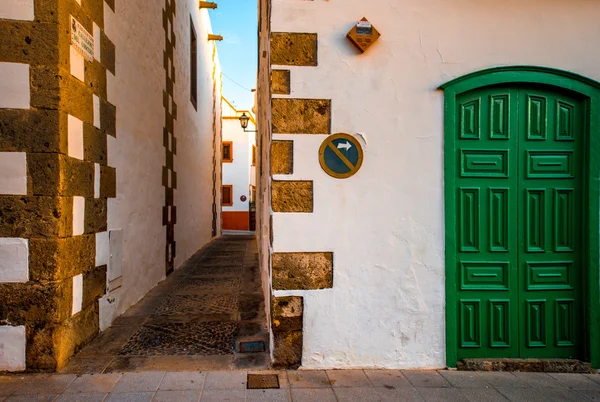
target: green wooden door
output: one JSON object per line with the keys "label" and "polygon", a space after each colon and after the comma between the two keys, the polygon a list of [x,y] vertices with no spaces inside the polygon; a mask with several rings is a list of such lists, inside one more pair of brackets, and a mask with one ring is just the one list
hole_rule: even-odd
{"label": "green wooden door", "polygon": [[458,359],[473,357],[578,357],[582,343],[581,294],[580,280],[583,183],[582,157],[584,102],[566,93],[535,87],[508,88],[492,87],[460,94],[457,98],[457,131],[454,180],[456,191],[454,206],[456,217],[455,233],[456,251],[455,259],[447,263],[456,265],[456,327],[447,330],[456,332]]}

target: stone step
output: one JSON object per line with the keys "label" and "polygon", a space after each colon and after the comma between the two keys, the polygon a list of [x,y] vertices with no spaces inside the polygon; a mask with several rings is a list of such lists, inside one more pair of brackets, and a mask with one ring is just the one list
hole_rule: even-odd
{"label": "stone step", "polygon": [[498,371],[539,372],[564,373],[591,373],[596,372],[592,368],[590,363],[583,362],[575,359],[497,359],[473,358],[471,359],[463,359],[457,363],[457,370],[462,371]]}

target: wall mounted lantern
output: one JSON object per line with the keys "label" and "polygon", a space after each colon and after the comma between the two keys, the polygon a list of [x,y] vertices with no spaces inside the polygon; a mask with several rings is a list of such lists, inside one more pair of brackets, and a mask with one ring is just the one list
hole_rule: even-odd
{"label": "wall mounted lantern", "polygon": [[246,115],[245,111],[239,118],[240,123],[242,128],[243,128],[244,132],[256,132],[259,130],[247,130],[248,125],[250,118]]}

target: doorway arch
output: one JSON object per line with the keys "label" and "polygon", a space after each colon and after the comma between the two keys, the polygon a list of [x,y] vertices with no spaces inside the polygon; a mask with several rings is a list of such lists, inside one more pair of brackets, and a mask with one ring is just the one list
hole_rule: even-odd
{"label": "doorway arch", "polygon": [[[490,345],[491,330],[484,334],[476,331],[483,323],[477,319],[483,310],[490,311],[494,307],[492,301],[459,296],[460,290],[469,290],[469,284],[465,285],[465,264],[460,264],[459,251],[475,252],[479,250],[478,245],[470,250],[459,243],[459,204],[458,177],[469,177],[469,174],[459,174],[463,163],[459,161],[459,141],[469,141],[469,134],[460,133],[460,99],[469,93],[487,88],[503,88],[516,94],[520,88],[535,87],[572,95],[580,99],[582,112],[581,131],[581,223],[580,229],[581,241],[578,247],[581,251],[579,301],[582,334],[576,358],[592,362],[593,367],[600,367],[600,345],[591,341],[600,337],[599,264],[600,260],[599,247],[599,206],[600,196],[598,182],[600,168],[598,154],[600,147],[600,83],[576,74],[551,68],[527,66],[511,66],[482,70],[455,79],[441,86],[444,91],[445,105],[444,129],[445,133],[444,155],[446,274],[446,357],[448,366],[455,367],[457,360],[462,359],[461,350],[473,350],[486,342]],[[464,319],[461,323],[461,316],[470,315],[471,335],[459,339],[465,331]],[[501,357],[503,344],[491,345],[500,349],[491,349],[497,356],[486,356],[484,349],[482,357]],[[510,271],[506,262],[508,275],[518,275],[517,280],[525,280],[523,273],[516,270]],[[469,117],[479,119],[479,108],[467,113],[478,113]],[[493,271],[483,271],[478,275],[491,277]],[[499,279],[502,275],[502,267],[495,266]],[[498,306],[502,307],[506,298],[500,297]],[[478,288],[476,284],[473,289],[485,290],[485,286]],[[476,132],[471,139],[480,139]],[[517,309],[523,308],[519,299]],[[542,314],[551,314],[543,309]],[[505,154],[508,161],[509,149]],[[499,162],[502,155],[496,155]],[[511,292],[507,289],[495,289]],[[526,314],[518,311],[518,315]],[[509,168],[507,164],[506,176]]]}

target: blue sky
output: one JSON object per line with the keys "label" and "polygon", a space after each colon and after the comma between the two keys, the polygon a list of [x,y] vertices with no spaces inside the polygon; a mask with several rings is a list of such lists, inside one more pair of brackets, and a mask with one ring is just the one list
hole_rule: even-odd
{"label": "blue sky", "polygon": [[223,36],[224,40],[217,43],[219,57],[223,74],[223,95],[239,109],[249,109],[253,106],[254,98],[253,94],[248,89],[256,88],[257,56],[257,0],[218,0],[218,9],[209,11],[214,34]]}

